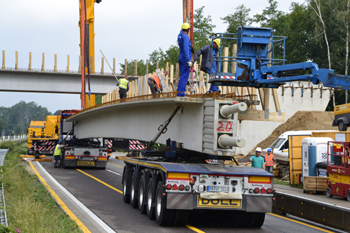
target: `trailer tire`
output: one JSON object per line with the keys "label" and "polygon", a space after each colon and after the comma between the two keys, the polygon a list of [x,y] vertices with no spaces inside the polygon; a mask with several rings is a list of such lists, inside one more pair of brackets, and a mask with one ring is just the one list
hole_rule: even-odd
{"label": "trailer tire", "polygon": [[157,185],[156,191],[155,202],[156,205],[155,210],[155,217],[158,224],[158,225],[163,226],[168,226],[172,224],[174,219],[174,210],[172,210],[166,209],[165,205],[166,203],[166,199],[167,198],[163,197],[163,188],[162,181],[159,181]]}
{"label": "trailer tire", "polygon": [[147,215],[149,219],[153,219],[155,218],[154,203],[154,188],[153,175],[151,175],[148,181],[147,186],[146,196],[145,201],[146,199],[146,205]]}
{"label": "trailer tire", "polygon": [[252,219],[250,227],[255,228],[261,228],[262,224],[263,225],[265,218],[265,213],[253,213]]}
{"label": "trailer tire", "polygon": [[251,227],[251,226],[253,219],[253,213],[249,212],[244,212],[239,215],[239,220],[238,227],[247,228],[247,227]]}
{"label": "trailer tire", "polygon": [[147,188],[146,179],[146,173],[145,171],[141,171],[141,173],[139,181],[139,186],[138,191],[139,189],[138,196],[138,208],[141,214],[147,213],[146,212],[145,200],[146,194],[146,186]]}
{"label": "trailer tire", "polygon": [[344,124],[344,122],[342,120],[338,122],[338,127],[339,131],[347,131],[347,129],[348,125],[346,124]]}
{"label": "trailer tire", "polygon": [[61,156],[61,163],[60,161],[62,168],[66,168],[65,163],[64,156]]}
{"label": "trailer tire", "polygon": [[138,184],[137,179],[137,175],[135,169],[133,169],[133,172],[131,177],[131,181],[130,188],[131,188],[130,195],[130,201],[131,205],[133,208],[137,208],[138,203],[137,198],[137,188]]}
{"label": "trailer tire", "polygon": [[348,191],[347,194],[347,201],[350,201],[350,191]]}
{"label": "trailer tire", "polygon": [[187,223],[189,214],[189,212],[185,210],[176,210],[175,216],[174,219],[174,225],[177,226],[183,226]]}
{"label": "trailer tire", "polygon": [[[327,197],[332,198],[333,195],[331,193],[331,187],[328,187],[326,191],[326,193]],[[349,194],[348,193],[348,195],[349,195]]]}
{"label": "trailer tire", "polygon": [[123,200],[125,203],[129,203],[130,201],[130,194],[127,194],[127,180],[128,182],[127,175],[127,170],[124,166],[123,179]]}

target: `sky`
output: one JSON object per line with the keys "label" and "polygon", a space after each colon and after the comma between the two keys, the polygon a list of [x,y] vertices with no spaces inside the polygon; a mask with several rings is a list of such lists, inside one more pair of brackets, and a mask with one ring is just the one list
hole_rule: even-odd
{"label": "sky", "polygon": [[[6,50],[6,67],[15,67],[15,51],[19,52],[19,68],[28,68],[29,60],[29,52],[32,52],[32,68],[40,68],[42,63],[42,53],[45,53],[45,69],[54,69],[54,53],[58,58],[58,70],[65,70],[67,65],[67,55],[70,55],[70,70],[78,70],[79,48],[79,0],[61,0],[57,1],[47,0],[0,0],[0,50]],[[120,70],[119,63],[124,63],[125,59],[146,60],[151,52],[160,48],[164,50],[175,44],[182,22],[182,0],[130,0],[126,1],[116,0],[102,0],[101,4],[95,4],[95,46],[96,72],[101,70],[101,55],[99,51],[101,49],[110,63],[116,58],[116,72]],[[80,109],[80,95],[55,94],[21,93],[0,92],[0,106],[10,107],[22,100],[26,102],[33,101],[46,108],[53,113],[59,109]],[[213,32],[225,32],[227,25],[223,23],[222,18],[235,12],[235,8],[243,2],[229,0],[194,0],[194,9],[204,6],[204,16],[211,16],[212,22],[216,27]],[[259,13],[269,5],[267,0],[245,0],[242,4],[251,9],[250,16]],[[277,0],[279,10],[289,13],[289,8],[292,2],[304,3],[304,0]],[[105,64],[105,72],[110,72],[107,68]],[[2,65],[3,60],[1,55],[0,59]]]}

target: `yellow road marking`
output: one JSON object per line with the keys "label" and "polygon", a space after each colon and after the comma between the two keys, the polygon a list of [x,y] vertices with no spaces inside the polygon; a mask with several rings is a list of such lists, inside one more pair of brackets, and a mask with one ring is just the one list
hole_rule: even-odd
{"label": "yellow road marking", "polygon": [[309,224],[305,223],[295,220],[285,217],[275,214],[271,213],[267,213],[269,214],[280,218],[294,222],[302,225],[307,226],[311,228],[312,228],[325,232],[329,233],[333,233],[334,232],[330,231],[314,226],[313,226]]}
{"label": "yellow road marking", "polygon": [[[79,169],[75,169],[78,171],[94,179],[99,182],[116,191],[122,194],[123,194],[123,192],[115,188],[108,184],[93,176]],[[202,231],[190,225],[186,224],[186,228],[187,227],[192,230],[198,233],[204,233],[204,231]],[[117,166],[116,164],[115,166]]]}
{"label": "yellow road marking", "polygon": [[205,233],[205,232],[198,229],[188,224],[185,225],[185,226],[190,229],[198,233]]}
{"label": "yellow road marking", "polygon": [[84,233],[91,233],[88,229],[74,214],[65,204],[60,198],[51,188],[37,171],[33,165],[31,161],[29,161],[29,163],[33,170],[36,174],[42,183],[51,194],[56,200],[57,202],[62,208],[71,218],[72,220],[76,222],[76,223],[79,227]]}
{"label": "yellow road marking", "polygon": [[114,164],[110,162],[107,162],[107,163],[115,166],[120,168],[124,168],[124,167],[117,165]]}
{"label": "yellow road marking", "polygon": [[114,190],[122,194],[123,194],[123,192],[106,183],[95,177],[79,169],[75,169],[78,171],[92,178],[101,183]]}

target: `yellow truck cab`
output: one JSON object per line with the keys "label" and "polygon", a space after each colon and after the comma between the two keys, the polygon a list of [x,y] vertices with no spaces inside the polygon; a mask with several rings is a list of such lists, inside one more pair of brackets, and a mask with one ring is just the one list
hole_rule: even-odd
{"label": "yellow truck cab", "polygon": [[350,104],[342,104],[344,105],[339,105],[335,106],[334,110],[334,114],[335,118],[333,122],[332,126],[338,126],[339,131],[346,131],[350,123]]}

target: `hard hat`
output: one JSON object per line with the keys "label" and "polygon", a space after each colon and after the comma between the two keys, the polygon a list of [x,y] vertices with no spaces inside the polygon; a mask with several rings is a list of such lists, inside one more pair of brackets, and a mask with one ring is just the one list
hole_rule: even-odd
{"label": "hard hat", "polygon": [[214,41],[217,45],[219,49],[220,47],[221,42],[219,38],[215,39],[214,40]]}
{"label": "hard hat", "polygon": [[188,30],[190,28],[190,24],[186,22],[184,23],[183,23],[181,28],[185,30]]}
{"label": "hard hat", "polygon": [[267,152],[272,152],[272,149],[271,148],[267,148]]}
{"label": "hard hat", "polygon": [[62,140],[60,140],[59,139],[58,144],[62,144]]}
{"label": "hard hat", "polygon": [[256,152],[261,152],[263,150],[259,147],[257,147],[256,150]]}

